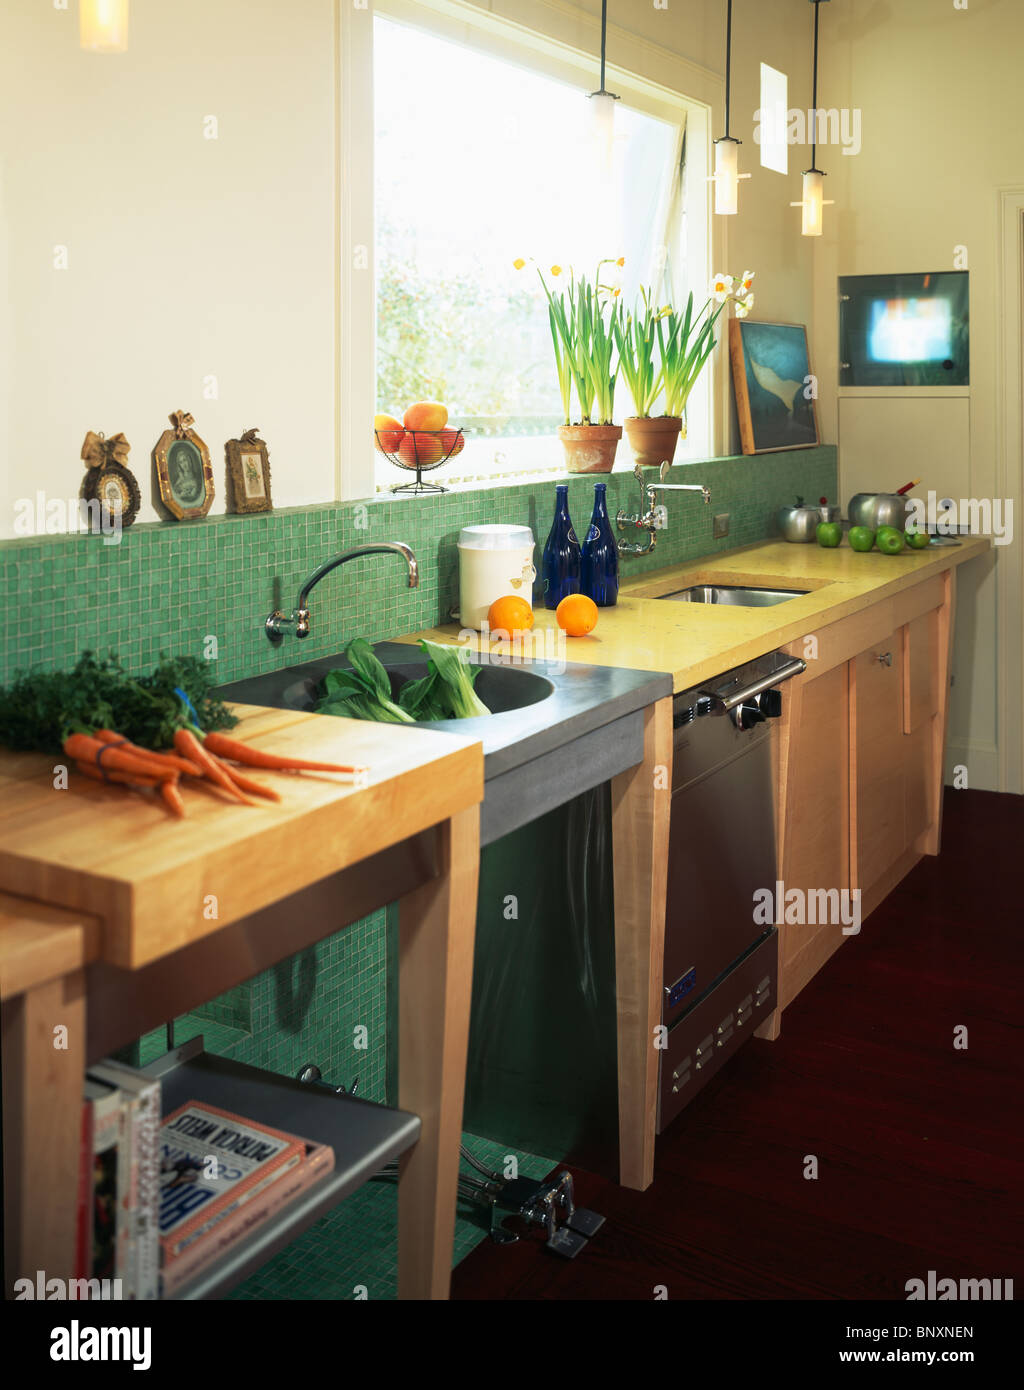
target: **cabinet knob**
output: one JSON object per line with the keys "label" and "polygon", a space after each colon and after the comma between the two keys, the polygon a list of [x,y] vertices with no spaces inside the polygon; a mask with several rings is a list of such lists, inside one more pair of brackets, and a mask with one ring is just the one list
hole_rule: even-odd
{"label": "cabinet knob", "polygon": [[892,667],[893,658],[891,652],[878,653],[877,658],[878,662],[887,666]]}

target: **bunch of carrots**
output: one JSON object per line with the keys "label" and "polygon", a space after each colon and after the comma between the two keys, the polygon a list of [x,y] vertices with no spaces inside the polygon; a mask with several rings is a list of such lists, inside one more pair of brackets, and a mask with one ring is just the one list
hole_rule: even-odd
{"label": "bunch of carrots", "polygon": [[302,760],[270,754],[219,733],[180,728],[174,734],[175,752],[155,752],[133,743],[116,731],[102,728],[90,734],[75,731],[64,740],[63,750],[83,774],[95,779],[143,790],[155,789],[175,817],[185,816],[185,806],[178,786],[183,777],[207,783],[237,802],[253,806],[252,795],[280,802],[279,792],[244,774],[238,766],[281,771],[307,771],[361,774],[364,768]]}

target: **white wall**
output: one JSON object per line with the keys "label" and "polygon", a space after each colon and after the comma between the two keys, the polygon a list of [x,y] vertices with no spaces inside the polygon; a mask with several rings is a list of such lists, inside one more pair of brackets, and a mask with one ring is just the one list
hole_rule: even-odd
{"label": "white wall", "polygon": [[[223,442],[256,425],[270,444],[275,506],[334,498],[338,465],[337,419],[346,420],[346,401],[337,399],[335,0],[133,0],[129,48],[125,55],[97,56],[78,48],[76,0],[62,11],[43,0],[4,0],[0,62],[0,276],[8,278],[8,312],[0,329],[0,438],[4,459],[0,535],[11,535],[15,501],[43,489],[51,496],[74,497],[81,481],[80,448],[87,429],[126,433],[144,500],[141,520],[153,519],[150,453],[172,410],[188,408],[211,451],[218,494],[213,511],[224,507]],[[758,270],[758,316],[810,322],[812,249],[795,234],[798,174],[786,178],[760,169],[752,132],[762,58],[790,73],[794,92],[808,85],[806,0],[780,0],[771,7],[739,0],[735,28],[733,130],[744,142],[741,217],[714,221],[721,268]],[[714,134],[720,133],[725,9],[717,0],[672,0],[665,10],[637,2],[613,6],[609,59],[712,106]],[[597,52],[599,4],[546,0],[482,0],[479,6],[584,52]],[[724,353],[719,372],[720,449],[735,448]],[[68,270],[52,266],[57,245],[68,247]],[[204,139],[204,117],[217,117],[218,139]],[[207,376],[217,378],[217,399],[203,398]]]}
{"label": "white wall", "polygon": [[[1024,49],[1024,5],[1018,0],[971,0],[966,10],[932,0],[901,0],[899,5],[879,5],[876,0],[845,0],[822,8],[821,106],[862,108],[863,147],[859,156],[845,157],[832,147],[818,151],[833,209],[829,208],[815,263],[815,338],[822,383],[819,415],[827,438],[836,438],[838,352],[837,275],[952,269],[955,247],[966,246],[971,280],[971,367],[969,453],[962,458],[957,497],[996,497],[1017,489],[1016,526],[1020,528],[1020,458],[1010,459],[1009,480],[1004,477],[999,426],[1002,382],[1001,317],[1013,292],[1002,280],[999,259],[1000,188],[1024,186],[1024,107],[1021,103],[1020,59]],[[950,728],[951,760],[967,764],[970,786],[1019,788],[1019,768],[1000,768],[1009,725],[1021,729],[1020,680],[1009,682],[1001,716],[997,709],[998,565],[1013,565],[1020,548],[1017,543],[961,570]],[[1004,638],[1022,625],[1019,580],[1003,594]],[[844,502],[853,486],[857,460],[844,463],[844,440],[838,437]],[[1008,407],[1020,417],[1020,382]],[[910,477],[882,479],[895,487]]]}
{"label": "white wall", "polygon": [[[187,408],[210,449],[218,495],[213,510],[224,510],[224,441],[255,425],[270,443],[274,504],[299,504],[333,497],[335,468],[334,65],[332,0],[173,0],[133,0],[129,50],[125,55],[92,55],[78,48],[77,2],[60,11],[47,0],[3,0],[0,40],[0,268],[8,288],[0,351],[0,445],[4,458],[2,534],[11,534],[14,501],[43,487],[51,496],[73,497],[81,482],[80,448],[87,429],[126,433],[144,502],[141,520],[153,519],[150,453],[172,410]],[[68,270],[52,268],[56,245],[68,247]],[[218,118],[218,139],[204,139],[204,117]],[[218,399],[204,399],[204,378],[217,377]]]}

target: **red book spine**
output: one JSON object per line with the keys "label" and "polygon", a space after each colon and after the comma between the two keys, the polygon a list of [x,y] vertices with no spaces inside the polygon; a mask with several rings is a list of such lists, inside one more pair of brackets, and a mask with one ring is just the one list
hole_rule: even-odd
{"label": "red book spine", "polygon": [[91,1099],[84,1099],[82,1105],[80,1136],[76,1229],[75,1277],[86,1278],[91,1275],[92,1251],[92,1182],[93,1116]]}

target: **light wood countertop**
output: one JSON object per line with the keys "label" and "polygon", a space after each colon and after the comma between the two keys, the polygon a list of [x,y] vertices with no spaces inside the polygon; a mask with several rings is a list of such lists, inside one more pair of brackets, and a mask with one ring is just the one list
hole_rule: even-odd
{"label": "light wood countertop", "polygon": [[188,817],[176,821],[159,801],[123,788],[93,783],[71,769],[65,791],[54,788],[54,768],[60,758],[0,751],[0,879],[6,892],[97,917],[102,923],[101,960],[136,969],[480,803],[483,795],[483,758],[480,744],[426,730],[235,705],[241,721],[232,735],[274,753],[369,768],[365,787],[335,774],[254,773],[280,792],[282,802],[232,806],[208,790],[181,784]]}
{"label": "light wood countertop", "polygon": [[[601,610],[597,628],[588,637],[567,639],[564,660],[575,663],[671,672],[676,693],[851,615],[946,570],[983,555],[991,548],[988,538],[964,537],[960,546],[935,547],[893,556],[854,552],[845,543],[837,549],[779,541],[765,542],[674,566],[631,580],[629,558],[620,559],[621,587],[617,606]],[[703,582],[808,589],[806,594],[766,609],[660,601],[660,596]],[[536,656],[550,655],[555,648],[542,645],[544,632],[558,633],[554,611],[535,609]],[[452,623],[395,640],[414,641],[420,637],[451,643],[460,641],[460,626]],[[476,636],[469,645],[480,650],[482,640]]]}

